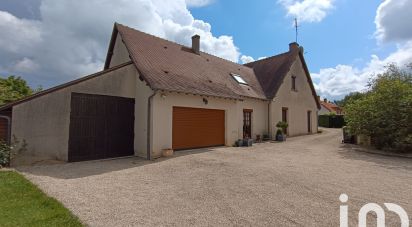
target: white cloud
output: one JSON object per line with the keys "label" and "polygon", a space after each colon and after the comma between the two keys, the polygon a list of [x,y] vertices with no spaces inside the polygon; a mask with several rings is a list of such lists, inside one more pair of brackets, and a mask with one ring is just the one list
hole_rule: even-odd
{"label": "white cloud", "polygon": [[376,35],[379,41],[385,42],[390,41],[406,41],[412,39],[412,29],[410,29],[410,21],[412,21],[412,1],[408,0],[386,0],[381,3],[377,10],[375,19],[376,29]]}
{"label": "white cloud", "polygon": [[210,4],[215,0],[185,0],[186,3],[188,7],[202,7]]}
{"label": "white cloud", "polygon": [[24,58],[20,60],[12,67],[13,71],[25,73],[30,73],[35,71],[39,69],[39,65],[32,60],[26,57],[24,57]]}
{"label": "white cloud", "polygon": [[334,7],[333,4],[335,0],[277,0],[287,11],[287,15],[292,17],[296,17],[301,22],[319,22],[323,20],[327,15]]}
{"label": "white cloud", "polygon": [[241,63],[244,64],[255,61],[253,57],[244,55],[243,54],[240,58]]}
{"label": "white cloud", "polygon": [[385,66],[391,63],[395,63],[400,66],[404,66],[412,61],[412,41],[402,45],[399,45],[396,51],[392,53],[384,59],[379,59],[377,55],[372,55],[368,64],[362,68],[358,68],[348,65],[338,65],[333,68],[328,68],[322,69],[317,73],[311,73],[312,78],[319,82],[313,82],[318,93],[318,94],[329,99],[340,99],[350,92],[357,91],[362,91],[366,89],[366,86],[371,76],[375,75],[384,71]]}
{"label": "white cloud", "polygon": [[365,89],[370,77],[383,71],[387,64],[394,63],[402,67],[412,62],[412,30],[408,29],[410,27],[409,23],[412,19],[412,1],[408,0],[384,0],[379,6],[377,10],[375,19],[376,29],[375,35],[380,44],[391,42],[395,42],[397,46],[396,50],[388,55],[386,58],[380,59],[376,55],[372,55],[367,65],[362,68],[358,68],[348,65],[339,65],[332,68],[320,69],[319,73],[313,73],[311,74],[315,81],[315,87],[318,93],[322,96],[328,97],[330,99],[339,99],[350,92],[357,91],[361,91]]}
{"label": "white cloud", "polygon": [[[201,49],[212,54],[237,62],[240,54],[238,49],[234,44],[232,37],[223,35],[218,37],[214,36],[211,31],[211,25],[201,20],[195,20],[187,7],[185,0],[164,1],[158,0],[135,0],[123,1],[101,0],[75,1],[69,0],[42,0],[40,8],[40,20],[30,20],[18,18],[8,12],[0,11],[0,73],[5,74],[20,73],[32,84],[41,84],[46,87],[103,69],[102,68],[114,22],[118,22],[154,35],[190,46],[191,35],[198,33],[201,37]],[[191,6],[198,2],[203,1],[190,1]]]}

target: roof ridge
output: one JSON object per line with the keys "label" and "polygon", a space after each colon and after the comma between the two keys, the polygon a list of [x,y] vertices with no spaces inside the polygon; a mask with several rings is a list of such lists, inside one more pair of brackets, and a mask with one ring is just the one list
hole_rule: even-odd
{"label": "roof ridge", "polygon": [[[148,35],[152,37],[166,41],[171,43],[174,44],[178,45],[182,47],[191,48],[190,46],[186,46],[182,44],[177,43],[177,42],[160,37],[149,33],[144,32],[140,30],[115,22],[116,25],[119,25],[135,31],[140,32],[146,35]],[[241,66],[245,67],[250,68],[244,65],[246,64],[241,64],[237,62],[232,61],[218,56],[212,54],[204,51],[200,51],[200,53],[211,56],[215,57],[224,61],[225,61],[236,64],[240,66]]]}
{"label": "roof ridge", "polygon": [[281,55],[285,55],[293,53],[289,51],[288,51],[286,52],[285,52],[275,55],[261,59],[254,61],[243,64],[244,66],[248,66],[247,65],[256,63],[261,62],[263,61],[272,59],[276,57],[280,57]]}

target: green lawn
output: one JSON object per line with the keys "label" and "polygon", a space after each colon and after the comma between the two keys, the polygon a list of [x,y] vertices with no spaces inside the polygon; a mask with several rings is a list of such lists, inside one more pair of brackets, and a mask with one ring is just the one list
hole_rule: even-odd
{"label": "green lawn", "polygon": [[79,220],[68,210],[60,203],[56,200],[47,196],[34,185],[23,177],[23,176],[13,171],[0,171],[0,226],[82,226]]}

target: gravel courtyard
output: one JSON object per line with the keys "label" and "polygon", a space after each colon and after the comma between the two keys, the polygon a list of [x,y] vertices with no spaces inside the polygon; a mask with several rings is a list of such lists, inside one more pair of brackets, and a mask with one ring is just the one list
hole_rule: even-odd
{"label": "gravel courtyard", "polygon": [[[371,201],[382,206],[384,202],[396,203],[404,208],[411,219],[412,215],[412,159],[385,156],[361,152],[354,146],[341,144],[341,130],[327,129],[321,134],[290,138],[284,143],[266,143],[256,144],[250,148],[217,148],[178,152],[173,158],[148,161],[136,158],[49,165],[19,168],[29,179],[50,195],[58,199],[87,225],[94,226],[224,226],[339,226],[339,195],[345,192],[349,197],[348,201],[350,226],[357,226],[359,208]],[[399,224],[399,217],[386,210],[386,224]],[[370,215],[369,222],[374,218]]]}

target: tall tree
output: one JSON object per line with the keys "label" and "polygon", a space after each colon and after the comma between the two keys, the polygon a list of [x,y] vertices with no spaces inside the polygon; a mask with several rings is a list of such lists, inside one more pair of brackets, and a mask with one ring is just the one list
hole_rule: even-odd
{"label": "tall tree", "polygon": [[344,107],[350,103],[355,101],[363,97],[366,94],[359,92],[352,92],[347,95],[341,100],[335,100],[334,103],[339,106],[344,108]]}
{"label": "tall tree", "polygon": [[372,136],[375,140],[375,145],[379,148],[390,148],[402,151],[412,151],[412,76],[411,69],[401,69],[394,65],[389,65],[384,73],[378,75],[372,79],[369,85],[369,91],[359,99],[347,105],[345,118],[352,132],[356,134],[363,134]]}
{"label": "tall tree", "polygon": [[41,87],[37,88],[38,89],[33,89],[29,86],[25,80],[18,76],[10,76],[6,78],[4,78],[0,77],[0,105],[3,105],[10,102],[20,99],[24,97],[32,94],[41,90]]}

